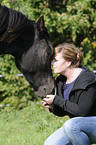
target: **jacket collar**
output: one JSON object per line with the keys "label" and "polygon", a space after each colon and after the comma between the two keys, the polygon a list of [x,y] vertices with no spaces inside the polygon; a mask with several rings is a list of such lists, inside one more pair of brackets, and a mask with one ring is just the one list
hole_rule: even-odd
{"label": "jacket collar", "polygon": [[96,73],[95,75],[92,71],[88,70],[90,69],[86,67],[81,65],[81,66],[78,67],[85,69],[85,71],[79,75],[79,76],[76,81],[72,90],[83,89],[84,89],[89,85],[95,83],[96,83]]}
{"label": "jacket collar", "polygon": [[[72,91],[75,90],[81,89],[85,89],[88,85],[95,83],[96,83],[96,74],[95,74],[86,67],[85,66],[81,66],[79,67],[85,69],[85,71],[79,75],[74,84]],[[65,77],[61,75],[58,77],[58,78],[61,83],[59,84],[61,84],[64,85],[62,84],[66,81],[66,77]]]}
{"label": "jacket collar", "polygon": [[96,76],[93,72],[89,70],[85,70],[84,72],[80,74],[80,75],[76,80],[76,81],[72,90],[83,89],[84,89],[89,85],[94,84],[92,83],[96,83]]}

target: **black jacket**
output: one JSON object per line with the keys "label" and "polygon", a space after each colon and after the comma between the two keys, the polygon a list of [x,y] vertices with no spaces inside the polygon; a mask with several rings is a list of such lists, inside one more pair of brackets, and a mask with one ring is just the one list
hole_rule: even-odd
{"label": "black jacket", "polygon": [[55,115],[60,116],[69,115],[69,117],[84,116],[96,116],[96,75],[91,71],[87,68],[83,66],[82,68],[86,69],[85,70],[84,72],[80,74],[78,78],[76,80],[72,90],[71,91],[69,95],[69,100],[65,100],[63,96],[63,86],[66,79],[65,77],[61,75],[58,78],[57,76],[56,85],[56,90],[57,92],[53,102],[53,106],[54,106],[52,111]]}

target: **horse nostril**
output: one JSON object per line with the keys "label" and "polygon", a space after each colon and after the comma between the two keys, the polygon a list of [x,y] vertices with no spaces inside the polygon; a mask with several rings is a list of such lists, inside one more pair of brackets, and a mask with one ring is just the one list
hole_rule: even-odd
{"label": "horse nostril", "polygon": [[46,91],[46,88],[44,88],[44,91]]}
{"label": "horse nostril", "polygon": [[47,89],[44,87],[45,94],[47,95]]}

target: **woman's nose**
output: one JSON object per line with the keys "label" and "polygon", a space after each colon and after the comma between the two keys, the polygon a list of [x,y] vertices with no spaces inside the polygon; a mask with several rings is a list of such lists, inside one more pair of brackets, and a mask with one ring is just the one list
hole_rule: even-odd
{"label": "woman's nose", "polygon": [[51,65],[54,65],[55,61],[56,60],[52,60]]}

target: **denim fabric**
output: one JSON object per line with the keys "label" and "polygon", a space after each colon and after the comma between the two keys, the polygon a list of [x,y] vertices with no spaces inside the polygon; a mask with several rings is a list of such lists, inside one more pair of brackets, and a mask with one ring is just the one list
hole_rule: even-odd
{"label": "denim fabric", "polygon": [[70,119],[67,121],[65,123],[63,127],[65,133],[69,141],[73,143],[75,145],[89,145],[93,143],[96,143],[96,117],[92,116],[94,117],[77,117]]}
{"label": "denim fabric", "polygon": [[44,144],[45,145],[91,145],[92,143],[96,143],[96,117],[77,117],[70,119],[65,122],[63,127],[60,128],[48,137]]}
{"label": "denim fabric", "polygon": [[50,135],[44,143],[44,145],[71,145],[71,142],[70,144],[64,132],[63,127],[62,127],[60,128],[54,132],[54,133]]}

